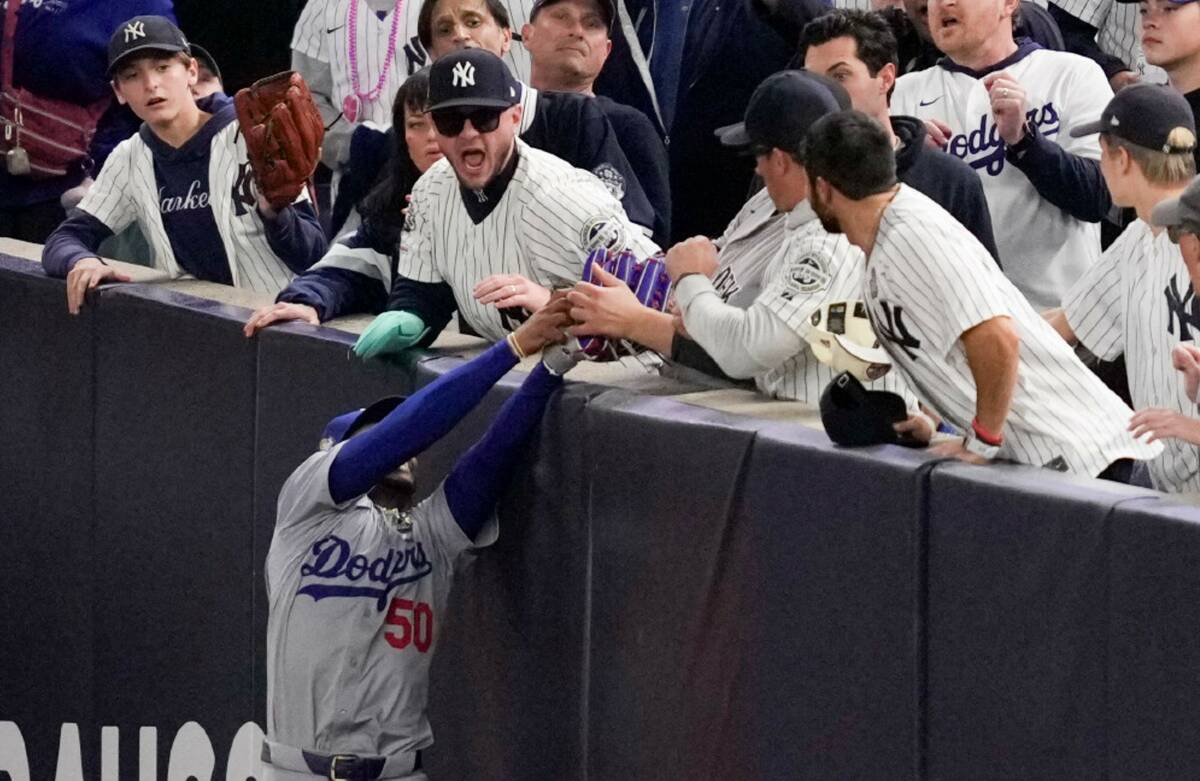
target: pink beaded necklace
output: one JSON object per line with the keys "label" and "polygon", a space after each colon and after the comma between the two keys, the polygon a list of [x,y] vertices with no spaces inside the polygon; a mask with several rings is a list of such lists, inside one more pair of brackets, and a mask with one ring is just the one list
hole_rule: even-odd
{"label": "pink beaded necklace", "polygon": [[377,82],[373,89],[365,93],[361,91],[360,85],[357,52],[357,6],[361,0],[350,0],[347,25],[348,47],[352,94],[345,97],[342,106],[343,113],[348,122],[353,123],[357,121],[363,103],[374,101],[380,96],[393,63],[396,47],[400,17],[403,0],[396,0],[393,10],[393,17],[385,60]]}

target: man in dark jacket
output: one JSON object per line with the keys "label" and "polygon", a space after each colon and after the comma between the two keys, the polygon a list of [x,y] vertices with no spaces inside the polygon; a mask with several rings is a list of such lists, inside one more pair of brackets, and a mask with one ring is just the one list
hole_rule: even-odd
{"label": "man in dark jacket", "polygon": [[808,70],[827,76],[842,85],[850,95],[854,108],[875,118],[891,134],[896,152],[897,178],[928,196],[948,211],[974,235],[995,259],[999,260],[986,199],[979,176],[966,163],[926,144],[924,123],[912,117],[888,115],[888,101],[897,73],[897,43],[888,25],[878,13],[853,10],[835,10],[809,23],[801,35],[801,55]]}

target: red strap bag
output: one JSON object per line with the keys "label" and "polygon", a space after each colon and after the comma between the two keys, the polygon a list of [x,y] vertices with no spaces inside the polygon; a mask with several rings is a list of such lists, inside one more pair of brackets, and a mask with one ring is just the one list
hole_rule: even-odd
{"label": "red strap bag", "polygon": [[3,50],[0,60],[0,154],[10,175],[43,179],[66,175],[73,166],[86,158],[99,119],[112,100],[107,97],[87,106],[80,106],[64,101],[42,97],[12,85],[16,24],[21,0],[9,0],[4,21]]}

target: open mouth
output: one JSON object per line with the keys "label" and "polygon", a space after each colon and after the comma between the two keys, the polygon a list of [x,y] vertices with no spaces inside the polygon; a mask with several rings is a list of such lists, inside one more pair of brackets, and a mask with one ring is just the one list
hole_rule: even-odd
{"label": "open mouth", "polygon": [[942,30],[954,29],[960,24],[957,18],[953,16],[946,16],[942,18],[940,26]]}
{"label": "open mouth", "polygon": [[167,103],[166,99],[162,97],[156,97],[149,100],[146,104],[148,108],[152,108]]}
{"label": "open mouth", "polygon": [[462,159],[464,167],[469,173],[476,173],[482,171],[485,158],[485,153],[481,150],[470,150],[462,153]]}

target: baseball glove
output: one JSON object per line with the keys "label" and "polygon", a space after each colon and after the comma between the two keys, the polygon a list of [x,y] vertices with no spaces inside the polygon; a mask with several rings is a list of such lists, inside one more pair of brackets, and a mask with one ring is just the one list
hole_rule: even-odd
{"label": "baseball glove", "polygon": [[259,192],[276,211],[288,206],[299,196],[318,165],[324,133],[324,124],[307,86],[300,74],[289,71],[262,79],[236,93],[234,100],[241,131],[245,138],[249,160]]}
{"label": "baseball glove", "polygon": [[[639,302],[648,307],[660,311],[665,311],[668,305],[672,285],[661,253],[640,262],[629,250],[615,252],[601,248],[594,250],[589,254],[583,270],[583,281],[595,284],[600,284],[595,278],[594,268],[599,267],[621,280],[633,291]],[[580,347],[587,358],[599,361],[612,360],[639,352],[641,348],[625,340],[616,340],[605,337],[579,337]]]}

